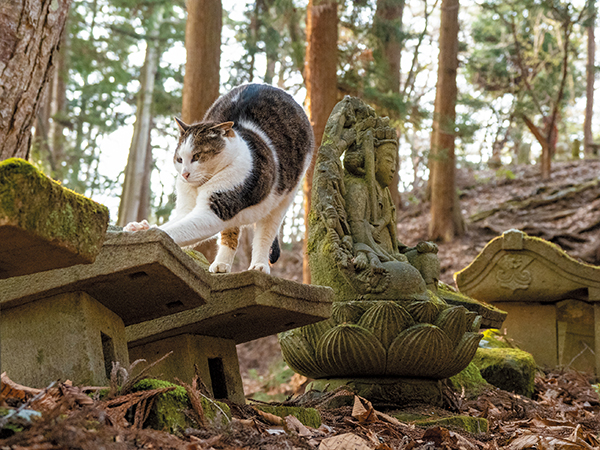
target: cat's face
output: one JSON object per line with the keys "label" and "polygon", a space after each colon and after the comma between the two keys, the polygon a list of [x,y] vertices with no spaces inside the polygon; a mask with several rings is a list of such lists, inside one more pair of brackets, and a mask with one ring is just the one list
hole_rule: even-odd
{"label": "cat's face", "polygon": [[232,128],[234,122],[216,123],[200,123],[192,125],[188,125],[176,118],[180,133],[180,138],[174,156],[174,165],[179,174],[184,181],[196,187],[203,185],[223,166],[223,155],[229,139],[233,138],[235,134]]}

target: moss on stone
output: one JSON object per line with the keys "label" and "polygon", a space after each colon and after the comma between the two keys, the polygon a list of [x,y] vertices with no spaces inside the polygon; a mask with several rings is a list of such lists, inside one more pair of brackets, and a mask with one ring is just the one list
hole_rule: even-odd
{"label": "moss on stone", "polygon": [[484,418],[473,417],[464,415],[457,415],[442,417],[436,416],[431,416],[423,414],[419,414],[396,411],[389,414],[402,422],[407,422],[419,426],[427,428],[436,426],[455,428],[464,430],[474,434],[485,433],[488,431],[488,421]]}
{"label": "moss on stone", "polygon": [[452,428],[453,427],[461,429],[474,434],[483,433],[488,433],[488,419],[461,415],[447,417],[427,419],[428,420],[418,420],[414,421],[414,424],[420,426],[429,428],[435,426],[448,427]]}
{"label": "moss on stone", "polygon": [[[200,426],[185,412],[191,409],[191,405],[187,393],[184,388],[163,380],[151,379],[145,379],[138,382],[134,387],[134,391],[140,391],[165,388],[168,387],[175,387],[175,389],[159,396],[154,403],[152,410],[145,424],[149,427],[154,429],[166,431],[176,434],[180,434],[187,428]],[[231,420],[231,412],[229,406],[224,403],[210,400],[202,396],[201,400],[205,415],[208,421],[214,421],[219,417],[224,425]]]}
{"label": "moss on stone", "polygon": [[476,365],[472,362],[462,371],[449,379],[452,386],[455,390],[460,392],[464,389],[467,398],[475,398],[489,386],[487,382],[482,376],[480,371]]}
{"label": "moss on stone", "polygon": [[183,250],[185,251],[185,253],[192,257],[195,261],[197,263],[203,268],[208,271],[210,264],[210,263],[204,254],[195,250],[187,248]]}
{"label": "moss on stone", "polygon": [[35,234],[45,240],[58,242],[65,247],[91,261],[96,257],[103,243],[109,217],[108,208],[66,188],[46,176],[25,160],[13,158],[0,162],[0,224],[14,226]]}
{"label": "moss on stone", "polygon": [[254,407],[259,410],[283,418],[291,415],[297,418],[303,425],[314,428],[320,427],[321,423],[321,417],[318,411],[313,408],[294,407],[286,406],[278,406],[259,404],[255,404]]}
{"label": "moss on stone", "polygon": [[479,348],[476,353],[473,363],[478,367],[484,379],[489,383],[504,390],[529,397],[531,397],[534,391],[534,378],[537,367],[532,355],[522,350],[510,348]]}

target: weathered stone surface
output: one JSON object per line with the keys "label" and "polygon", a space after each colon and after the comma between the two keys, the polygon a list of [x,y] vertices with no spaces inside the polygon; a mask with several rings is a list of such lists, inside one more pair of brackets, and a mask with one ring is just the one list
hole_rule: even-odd
{"label": "weathered stone surface", "polygon": [[67,189],[44,175],[24,160],[13,158],[0,162],[0,254],[0,279],[40,272],[63,267],[93,262],[101,248],[107,227],[109,215],[107,208],[85,197]]}
{"label": "weathered stone surface", "polygon": [[123,321],[116,315],[84,292],[75,292],[53,296],[14,308],[3,310],[0,316],[0,372],[6,371],[12,380],[23,385],[39,388],[46,388],[52,381],[69,379],[79,385],[87,385],[100,386],[107,385],[113,361],[118,361],[125,367],[129,366],[129,361]]}
{"label": "weathered stone surface", "polygon": [[196,373],[195,368],[198,367],[198,374],[214,397],[218,399],[226,399],[243,405],[245,401],[235,342],[231,340],[197,335],[185,334],[169,338],[162,339],[146,344],[129,347],[129,356],[131,361],[143,359],[150,363],[155,361],[172,351],[173,353],[161,362],[153,367],[148,374],[171,382],[176,383],[176,378],[190,384]]}
{"label": "weathered stone surface", "polygon": [[[198,259],[187,254],[165,233],[156,228],[136,233],[110,232],[96,261],[90,265],[80,265],[0,281],[1,331],[10,330],[10,340],[5,343],[3,335],[3,367],[12,375],[36,368],[34,360],[28,356],[22,372],[19,368],[19,340],[28,341],[29,328],[25,327],[21,331],[12,317],[25,310],[41,322],[48,317],[42,329],[51,329],[56,342],[72,339],[70,329],[56,326],[58,319],[47,312],[54,301],[84,296],[105,312],[101,319],[120,326],[118,336],[112,337],[126,351],[125,342],[129,343],[134,357],[154,360],[172,350],[176,351],[171,363],[167,360],[157,370],[164,369],[168,377],[190,380],[196,362],[207,380],[212,378],[214,392],[236,402],[244,402],[235,344],[243,342],[330,318],[333,293],[330,288],[303,285],[254,271],[232,274],[210,274]],[[48,372],[56,378],[88,379],[69,364],[61,366],[59,357],[56,363],[40,371],[46,381]],[[87,352],[95,351],[91,358],[102,358],[102,350],[83,348],[81,352],[66,345],[73,353],[72,358],[88,358]],[[44,343],[50,348],[54,343],[51,338]],[[88,315],[84,320],[93,321],[94,315]],[[21,314],[19,319],[26,323],[28,319]],[[104,368],[91,370],[103,374]]]}
{"label": "weathered stone surface", "polygon": [[237,344],[249,341],[301,326],[324,320],[330,317],[333,291],[327,287],[305,285],[275,277],[256,271],[224,274],[205,274],[209,277],[210,289],[209,302],[205,305],[186,311],[169,315],[127,327],[127,339],[130,345],[137,345],[180,334],[198,334],[232,340]]}
{"label": "weathered stone surface", "polygon": [[482,376],[480,370],[472,361],[464,370],[450,378],[449,379],[451,386],[458,392],[464,392],[466,398],[477,398],[481,392],[489,386],[486,380]]}
{"label": "weathered stone surface", "polygon": [[455,274],[455,279],[460,292],[470,296],[490,303],[511,301],[518,302],[532,302],[551,303],[566,299],[576,299],[592,302],[600,301],[600,268],[582,263],[572,258],[556,245],[542,239],[530,236],[518,230],[510,230],[489,242],[479,255],[464,269]]}
{"label": "weathered stone surface", "polygon": [[152,229],[142,233],[109,233],[100,253],[93,264],[76,266],[0,281],[0,306],[4,310],[62,293],[84,291],[116,314],[128,325],[190,309],[205,303],[210,291],[209,273],[203,269],[163,232],[157,229]]}
{"label": "weathered stone surface", "polygon": [[481,328],[487,329],[491,328],[500,329],[507,316],[507,312],[495,306],[473,298],[455,291],[450,286],[440,283],[438,289],[438,295],[446,301],[449,305],[462,306],[476,313],[481,316]]}
{"label": "weathered stone surface", "polygon": [[346,386],[351,391],[358,395],[367,399],[374,403],[391,404],[425,403],[438,406],[442,406],[442,393],[441,382],[437,380],[411,378],[385,377],[365,377],[363,378],[322,378],[312,381],[307,387],[307,391],[313,389],[322,391],[328,386],[328,390],[330,391],[342,386]]}
{"label": "weathered stone surface", "polygon": [[562,366],[590,372],[600,373],[600,355],[596,349],[600,348],[600,314],[595,313],[600,306],[600,268],[582,263],[570,257],[557,246],[541,239],[529,236],[517,230],[511,230],[489,242],[473,262],[454,276],[460,291],[487,302],[509,313],[504,325],[508,335],[519,347],[533,355],[538,365],[550,367]]}
{"label": "weathered stone surface", "polygon": [[533,396],[534,388],[534,380],[537,367],[532,355],[522,350],[510,348],[495,348],[489,349],[481,348],[478,349],[473,362],[479,369],[483,378],[489,383],[504,390],[512,392],[529,397]]}
{"label": "weathered stone surface", "polygon": [[[473,300],[466,302],[458,294],[454,296],[456,306],[449,306],[438,288],[440,270],[437,245],[431,242],[420,242],[414,247],[405,246],[397,238],[396,212],[389,189],[396,167],[398,145],[397,134],[387,118],[378,117],[374,110],[359,99],[347,97],[336,105],[329,118],[317,157],[313,182],[313,194],[307,250],[310,262],[312,281],[317,284],[331,286],[336,293],[331,320],[282,333],[279,337],[284,358],[292,369],[308,377],[321,379],[363,377],[374,379],[397,376],[400,384],[406,379],[421,377],[431,380],[443,379],[459,372],[468,365],[476,350],[480,336],[478,332],[483,319],[468,308],[486,312],[486,324],[501,325],[503,313]],[[403,389],[395,389],[392,403],[405,403]],[[379,396],[374,386],[369,392]],[[408,401],[418,400],[413,395]]]}
{"label": "weathered stone surface", "polygon": [[428,428],[433,427],[458,428],[474,434],[487,433],[489,428],[488,419],[461,415],[457,415],[442,417],[433,416],[433,417],[422,414],[413,414],[391,411],[388,414],[403,422],[408,422],[421,427]]}

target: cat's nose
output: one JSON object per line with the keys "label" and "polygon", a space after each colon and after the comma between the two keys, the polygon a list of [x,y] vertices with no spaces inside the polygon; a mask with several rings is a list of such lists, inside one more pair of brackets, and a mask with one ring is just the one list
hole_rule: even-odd
{"label": "cat's nose", "polygon": [[190,174],[189,172],[185,172],[183,173],[182,174],[183,178],[187,180],[189,178]]}

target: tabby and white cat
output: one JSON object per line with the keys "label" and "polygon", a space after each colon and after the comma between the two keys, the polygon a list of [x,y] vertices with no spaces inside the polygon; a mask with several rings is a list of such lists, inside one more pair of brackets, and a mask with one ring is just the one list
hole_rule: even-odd
{"label": "tabby and white cat", "polygon": [[[281,223],[312,156],[314,141],[311,125],[303,110],[290,95],[280,89],[267,85],[251,84],[238,87],[218,99],[207,112],[202,122],[188,125],[176,118],[181,133],[174,157],[174,164],[179,174],[176,184],[177,198],[174,219],[159,227],[172,237],[176,243],[182,246],[190,245],[209,238],[220,232],[221,236],[218,253],[209,270],[213,272],[230,272],[238,243],[240,227],[255,224],[251,263],[249,269],[270,273],[269,261],[274,264],[279,255],[278,234]],[[128,223],[124,231],[137,231],[149,228],[148,221]]]}

